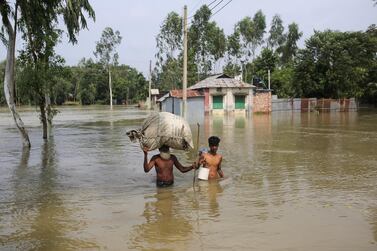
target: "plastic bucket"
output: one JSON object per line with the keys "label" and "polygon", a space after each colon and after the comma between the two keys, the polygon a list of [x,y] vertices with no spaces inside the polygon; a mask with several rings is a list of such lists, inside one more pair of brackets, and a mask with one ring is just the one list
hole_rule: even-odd
{"label": "plastic bucket", "polygon": [[200,167],[199,170],[198,175],[198,179],[203,180],[208,180],[209,173],[209,169],[208,168]]}

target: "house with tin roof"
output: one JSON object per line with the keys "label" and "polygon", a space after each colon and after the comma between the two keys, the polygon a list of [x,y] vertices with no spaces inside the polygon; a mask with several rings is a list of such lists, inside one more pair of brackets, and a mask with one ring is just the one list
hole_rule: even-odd
{"label": "house with tin roof", "polygon": [[189,90],[194,90],[198,91],[203,94],[204,100],[203,99],[204,105],[204,113],[214,113],[235,112],[239,112],[243,113],[248,112],[252,112],[253,102],[253,88],[256,86],[243,82],[242,80],[233,78],[225,74],[219,74],[207,78],[197,83],[189,88]]}
{"label": "house with tin roof", "polygon": [[[160,105],[160,110],[163,111],[172,113],[177,115],[181,115],[183,103],[182,99],[183,95],[183,90],[172,90],[167,93],[157,100]],[[203,93],[197,90],[191,90],[187,89],[187,114],[189,118],[197,117],[198,112],[204,115],[204,97]]]}
{"label": "house with tin roof", "polygon": [[[187,93],[187,112],[188,118],[198,118],[198,116],[202,117],[206,114],[213,114],[236,113],[242,114],[251,113],[271,113],[272,105],[271,90],[267,89],[255,89],[255,86],[244,82],[240,79],[234,79],[225,74],[219,74],[207,78],[188,88]],[[170,112],[177,115],[181,115],[182,105],[182,90],[171,90],[158,100],[160,106],[160,110]]]}

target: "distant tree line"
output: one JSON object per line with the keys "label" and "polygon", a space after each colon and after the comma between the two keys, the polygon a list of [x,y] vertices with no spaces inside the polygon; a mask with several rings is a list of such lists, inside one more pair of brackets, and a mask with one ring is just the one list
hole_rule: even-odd
{"label": "distant tree line", "polygon": [[[55,105],[61,105],[65,103],[71,103],[75,102],[82,105],[99,104],[109,104],[110,100],[108,89],[108,73],[101,63],[96,62],[92,59],[82,59],[77,66],[65,66],[64,59],[60,58],[50,69],[49,76],[49,85],[51,103]],[[126,65],[117,65],[112,67],[113,101],[114,104],[135,104],[139,101],[145,99],[148,93],[148,84],[142,73],[131,67]],[[17,64],[16,69],[16,84],[17,104],[24,105],[37,105],[36,95],[34,86],[30,85],[30,79],[36,77],[32,75],[28,69]],[[0,104],[5,106],[3,84],[1,81],[0,86]],[[0,63],[0,78],[4,77],[4,73],[5,61]]]}
{"label": "distant tree line", "polygon": [[[285,27],[279,14],[274,16],[268,28],[265,16],[261,10],[257,11],[253,17],[245,17],[235,24],[232,34],[226,36],[223,31],[211,18],[212,12],[205,4],[191,18],[188,33],[188,86],[192,85],[212,74],[223,72],[231,76],[242,75],[243,81],[267,88],[268,69],[271,74],[271,90],[280,97],[288,98],[293,97],[340,98],[355,97],[364,102],[377,104],[377,77],[376,73],[377,53],[377,30],[375,25],[371,25],[366,31],[346,32],[328,30],[322,31],[315,31],[313,35],[305,41],[305,47],[300,49],[297,44],[302,35],[297,23],[292,23]],[[182,63],[183,53],[182,16],[172,11],[163,21],[156,39],[157,50],[156,57],[156,63],[153,73],[153,83],[155,87],[164,90],[182,87]]]}

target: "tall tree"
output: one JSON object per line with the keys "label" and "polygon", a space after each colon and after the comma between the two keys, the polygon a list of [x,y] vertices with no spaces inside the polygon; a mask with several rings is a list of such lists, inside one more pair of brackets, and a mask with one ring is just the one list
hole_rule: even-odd
{"label": "tall tree", "polygon": [[188,39],[189,55],[194,55],[195,59],[194,59],[197,66],[198,72],[197,71],[198,80],[207,76],[207,74],[211,71],[218,60],[223,57],[226,47],[226,38],[223,30],[218,27],[216,23],[210,20],[212,14],[210,10],[207,5],[203,5],[194,15],[190,29],[189,28]]}
{"label": "tall tree", "polygon": [[[255,52],[258,47],[262,45],[264,41],[263,38],[265,31],[266,25],[265,16],[261,10],[260,10],[254,15],[253,19],[246,17],[239,21],[235,27],[235,28],[240,34],[241,45],[243,58],[241,63],[244,70],[245,68],[244,76],[248,76],[247,69],[248,69],[247,64],[249,63],[250,59],[255,57]],[[244,77],[245,81],[248,80]]]}
{"label": "tall tree", "polygon": [[367,32],[341,32],[328,30],[323,32],[316,31],[315,34],[306,41],[306,48],[300,51],[298,55],[298,63],[295,72],[295,88],[297,96],[301,96],[323,98],[346,98],[353,97],[360,98],[366,94],[367,86],[371,83],[376,83],[376,67],[377,37]]}
{"label": "tall tree", "polygon": [[122,38],[119,31],[113,31],[111,27],[106,27],[102,33],[100,40],[96,44],[96,49],[94,54],[99,60],[99,61],[108,71],[109,94],[110,98],[110,109],[112,109],[113,101],[112,87],[111,78],[111,66],[117,65],[119,56],[116,51],[116,47],[121,43]]}
{"label": "tall tree", "polygon": [[[15,98],[14,88],[15,84],[15,55],[16,33],[18,28],[25,37],[33,36],[27,32],[34,29],[36,25],[43,23],[44,24],[40,29],[48,28],[47,33],[54,28],[57,24],[60,17],[64,20],[70,42],[75,43],[77,33],[83,28],[87,27],[86,19],[84,13],[88,13],[89,17],[94,19],[95,14],[88,0],[55,0],[42,2],[35,0],[30,1],[26,0],[16,0],[13,7],[7,0],[0,0],[0,11],[3,25],[1,29],[5,28],[5,35],[2,37],[7,47],[7,57],[5,74],[4,79],[4,92],[8,106],[13,116],[16,125],[22,136],[23,145],[29,147],[31,146],[28,134],[20,117],[17,112],[14,100]],[[32,29],[28,28],[33,27]]]}
{"label": "tall tree", "polygon": [[156,38],[157,46],[158,51],[156,55],[157,61],[160,65],[166,60],[172,58],[176,58],[182,49],[182,28],[183,30],[182,22],[182,18],[175,12],[170,12],[165,19],[163,23],[160,28],[160,31]]}
{"label": "tall tree", "polygon": [[245,62],[248,62],[251,57],[254,58],[255,54],[255,50],[261,45],[263,44],[263,38],[265,31],[266,25],[265,16],[260,9],[254,16],[252,20],[250,17],[244,17],[241,21],[237,23],[236,28],[239,32],[241,36],[241,40],[243,49],[243,54],[245,57]]}
{"label": "tall tree", "polygon": [[284,29],[283,22],[280,16],[275,14],[272,20],[269,32],[269,36],[267,42],[268,48],[269,48],[273,50],[279,49],[284,43],[286,39],[285,35],[284,34]]}
{"label": "tall tree", "polygon": [[239,32],[236,28],[235,30],[232,34],[227,37],[227,44],[226,48],[227,62],[223,69],[223,72],[233,77],[239,75],[241,70],[240,63],[241,53],[240,34]]}
{"label": "tall tree", "polygon": [[293,23],[288,26],[288,32],[286,35],[286,39],[285,43],[282,48],[282,64],[284,65],[289,63],[293,61],[298,51],[298,47],[297,44],[298,40],[302,37],[303,33],[299,31],[299,26],[295,23]]}
{"label": "tall tree", "polygon": [[158,50],[155,56],[156,57],[155,80],[159,84],[159,88],[163,90],[168,90],[172,88],[179,87],[176,85],[182,81],[182,68],[181,63],[180,57],[181,59],[183,41],[182,38],[182,29],[183,29],[181,16],[175,12],[170,12],[165,19],[160,27],[160,31],[156,38],[157,48]]}
{"label": "tall tree", "polygon": [[268,77],[268,71],[270,70],[271,73],[273,73],[277,65],[278,59],[276,55],[271,49],[265,48],[261,51],[261,54],[253,61],[254,67],[255,75],[262,79],[265,83],[267,83]]}

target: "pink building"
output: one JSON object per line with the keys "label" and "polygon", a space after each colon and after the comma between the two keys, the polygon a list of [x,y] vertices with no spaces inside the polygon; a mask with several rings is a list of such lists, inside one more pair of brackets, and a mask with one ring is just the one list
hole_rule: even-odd
{"label": "pink building", "polygon": [[232,78],[225,74],[220,74],[209,77],[197,83],[189,88],[189,89],[198,91],[204,94],[204,111],[207,115],[207,113],[240,112],[243,113],[248,112],[252,112],[253,102],[253,85],[243,82],[243,81]]}

